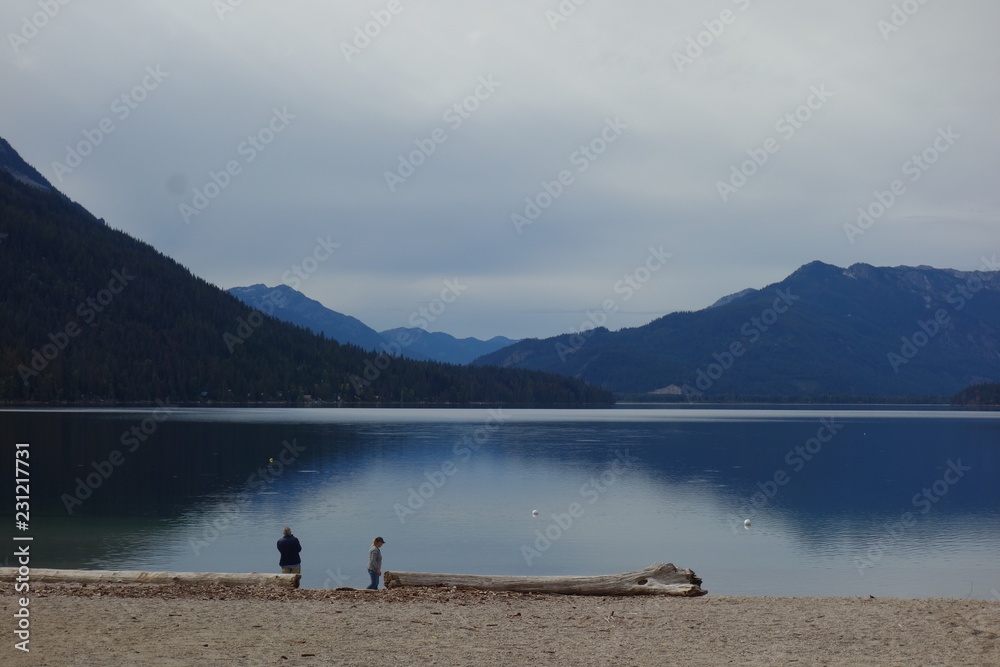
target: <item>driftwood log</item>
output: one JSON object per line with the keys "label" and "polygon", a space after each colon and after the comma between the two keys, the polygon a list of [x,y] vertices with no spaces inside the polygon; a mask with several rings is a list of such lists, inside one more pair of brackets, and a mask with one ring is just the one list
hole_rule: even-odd
{"label": "driftwood log", "polygon": [[[259,586],[293,588],[298,588],[301,574],[243,573],[168,572],[79,570],[31,568],[29,576],[32,582],[47,583],[98,583],[212,585],[235,586]],[[14,581],[19,568],[0,568],[0,581]]]}
{"label": "driftwood log", "polygon": [[703,582],[691,570],[678,568],[671,564],[657,563],[641,571],[610,575],[590,576],[513,576],[446,574],[403,572],[384,572],[384,583],[386,588],[407,587],[451,587],[498,591],[547,593],[578,595],[667,595],[692,597],[707,594],[699,585]]}

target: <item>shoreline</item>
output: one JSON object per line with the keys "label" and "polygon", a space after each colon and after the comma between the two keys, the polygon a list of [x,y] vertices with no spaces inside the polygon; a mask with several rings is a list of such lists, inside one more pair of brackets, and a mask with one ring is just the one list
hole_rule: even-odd
{"label": "shoreline", "polygon": [[[582,596],[478,591],[452,588],[398,588],[379,591],[131,584],[36,584],[30,590],[31,630],[30,654],[16,650],[11,632],[0,656],[18,654],[18,665],[363,664],[393,660],[401,664],[499,664],[634,665],[804,662],[808,664],[1000,664],[1000,602],[991,600],[805,597],[665,596]],[[0,599],[4,616],[9,620],[19,604],[18,595],[9,587]]]}
{"label": "shoreline", "polygon": [[203,408],[320,408],[343,407],[366,408],[476,408],[507,407],[513,409],[590,408],[603,408],[635,405],[686,408],[704,408],[742,406],[857,408],[862,407],[931,407],[961,410],[1000,410],[1000,404],[952,403],[949,397],[863,396],[849,397],[845,400],[831,400],[827,397],[814,400],[809,396],[793,396],[745,398],[728,400],[724,397],[711,397],[717,400],[661,400],[645,399],[649,394],[637,395],[624,395],[609,403],[511,403],[484,401],[462,402],[457,403],[381,401],[331,401],[323,400],[301,401],[254,401],[238,402],[214,401],[182,401],[174,402],[95,400],[91,401],[52,401],[0,402],[0,410],[8,411],[54,409],[112,409],[117,408],[150,409]]}

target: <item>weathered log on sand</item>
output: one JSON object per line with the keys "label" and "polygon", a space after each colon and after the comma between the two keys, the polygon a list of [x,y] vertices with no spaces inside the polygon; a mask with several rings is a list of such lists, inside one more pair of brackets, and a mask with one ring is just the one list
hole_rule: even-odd
{"label": "weathered log on sand", "polygon": [[406,587],[452,587],[499,591],[550,593],[577,595],[649,595],[700,596],[708,592],[699,587],[702,582],[690,569],[677,568],[672,564],[657,563],[641,571],[610,575],[590,576],[515,576],[447,574],[403,572],[384,572],[384,581],[386,588]]}
{"label": "weathered log on sand", "polygon": [[[171,572],[125,571],[74,570],[31,568],[29,576],[32,582],[51,583],[98,583],[212,585],[235,586],[259,586],[293,588],[298,588],[302,574],[242,573]],[[19,568],[0,568],[0,581],[14,581]]]}

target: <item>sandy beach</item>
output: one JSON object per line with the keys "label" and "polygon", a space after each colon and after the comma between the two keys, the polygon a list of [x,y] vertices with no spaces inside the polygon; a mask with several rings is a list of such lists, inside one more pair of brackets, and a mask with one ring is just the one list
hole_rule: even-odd
{"label": "sandy beach", "polygon": [[[15,649],[13,631],[6,631],[0,661],[4,665],[346,665],[374,664],[427,665],[664,665],[773,664],[884,665],[1000,665],[1000,602],[984,600],[742,597],[710,596],[690,598],[652,596],[606,597],[521,594],[438,589],[392,589],[378,592],[134,585],[41,584],[32,588],[30,654]],[[6,629],[18,607],[18,599],[7,591],[1,599]]]}

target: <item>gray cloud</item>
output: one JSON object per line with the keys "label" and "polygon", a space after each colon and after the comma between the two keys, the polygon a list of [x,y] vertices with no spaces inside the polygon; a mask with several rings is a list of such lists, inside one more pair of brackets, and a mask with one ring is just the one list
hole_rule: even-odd
{"label": "gray cloud", "polygon": [[[998,50],[992,35],[1000,10],[994,2],[840,2],[586,2],[552,28],[558,0],[497,3],[400,1],[401,10],[347,61],[343,46],[391,3],[246,0],[220,16],[213,2],[111,1],[55,3],[10,0],[0,11],[7,46],[0,54],[0,81],[5,97],[0,134],[68,195],[222,287],[276,281],[328,234],[342,247],[300,286],[307,295],[380,329],[405,325],[409,314],[438,295],[443,280],[459,277],[469,288],[430,327],[458,335],[548,336],[579,326],[585,311],[615,297],[614,284],[642,264],[651,245],[674,254],[608,321],[611,328],[640,325],[658,314],[706,306],[725,294],[774,282],[814,258],[834,263],[921,264],[973,270],[998,247],[995,176]],[[897,179],[906,187],[883,215],[851,243],[844,228]],[[511,219],[566,170],[573,180],[520,234]],[[384,176],[436,132],[445,139],[391,192]],[[53,167],[107,118],[115,126],[69,174]],[[192,203],[232,161],[240,170],[188,224],[177,207]],[[948,129],[959,136],[915,181],[905,165]],[[608,118],[628,125],[582,172],[578,150],[599,138]],[[718,187],[768,145],[778,148],[724,202]],[[247,137],[265,138],[276,108],[295,116],[258,151]],[[169,73],[139,101],[121,99],[142,86],[150,67]],[[488,95],[454,111],[478,90],[484,76],[501,84]],[[59,7],[29,39],[39,11]],[[820,104],[807,105],[818,87],[833,93]]]}

